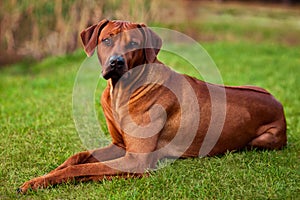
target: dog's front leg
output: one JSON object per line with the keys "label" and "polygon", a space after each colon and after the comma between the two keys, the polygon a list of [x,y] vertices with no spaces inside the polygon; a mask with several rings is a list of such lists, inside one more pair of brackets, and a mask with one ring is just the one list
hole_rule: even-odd
{"label": "dog's front leg", "polygon": [[71,180],[76,180],[77,177],[80,180],[96,180],[100,181],[105,177],[109,178],[119,176],[123,177],[127,175],[134,176],[141,176],[147,169],[152,168],[155,164],[157,160],[152,154],[141,154],[125,153],[127,154],[123,157],[113,160],[102,162],[88,163],[69,166],[59,170],[55,171],[50,174],[36,178],[24,183],[17,191],[25,194],[29,188],[35,190],[39,188],[44,188],[48,186],[57,184]]}
{"label": "dog's front leg", "polygon": [[116,159],[116,158],[123,157],[125,154],[125,150],[122,148],[117,146],[117,145],[112,144],[106,147],[102,148],[101,148],[91,151],[86,151],[78,153],[72,156],[65,161],[65,162],[49,173],[50,174],[54,172],[65,168],[71,166],[81,164],[99,162]]}

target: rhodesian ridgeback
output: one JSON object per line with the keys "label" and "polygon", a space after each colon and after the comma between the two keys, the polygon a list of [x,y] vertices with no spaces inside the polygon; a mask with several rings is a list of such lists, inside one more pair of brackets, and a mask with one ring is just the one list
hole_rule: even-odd
{"label": "rhodesian ridgeback", "polygon": [[107,80],[108,84],[102,95],[101,102],[112,142],[109,146],[91,151],[81,152],[70,157],[61,165],[46,175],[27,181],[17,191],[25,194],[28,189],[42,188],[71,180],[82,181],[99,181],[116,177],[139,177],[145,175],[150,170],[155,168],[158,160],[169,157],[174,158],[183,158],[205,156],[212,156],[245,148],[271,149],[280,149],[287,144],[286,129],[286,123],[282,105],[268,92],[262,88],[251,86],[232,87],[210,84],[186,75],[182,75],[173,71],[158,60],[157,56],[162,44],[161,38],[155,33],[144,25],[130,22],[103,20],[81,32],[81,36],[86,54],[90,57],[97,48],[97,53],[102,69],[102,76]]}

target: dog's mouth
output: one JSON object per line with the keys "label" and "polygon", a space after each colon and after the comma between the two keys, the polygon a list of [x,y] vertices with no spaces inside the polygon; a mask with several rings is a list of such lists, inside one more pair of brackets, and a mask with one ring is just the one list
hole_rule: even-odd
{"label": "dog's mouth", "polygon": [[126,71],[127,67],[126,62],[123,56],[121,55],[113,55],[109,57],[102,70],[102,75],[104,79],[109,80],[107,79],[119,80]]}
{"label": "dog's mouth", "polygon": [[119,79],[120,77],[115,71],[109,70],[102,70],[102,74],[103,78],[107,80],[111,78],[114,79]]}
{"label": "dog's mouth", "polygon": [[107,80],[109,79],[118,80],[122,77],[125,72],[126,74],[125,66],[120,66],[113,68],[109,66],[109,67],[104,68],[102,71],[102,77]]}

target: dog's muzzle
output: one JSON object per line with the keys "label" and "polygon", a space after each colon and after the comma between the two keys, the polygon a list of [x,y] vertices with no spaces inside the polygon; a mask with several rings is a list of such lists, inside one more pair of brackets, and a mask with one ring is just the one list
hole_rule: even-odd
{"label": "dog's muzzle", "polygon": [[125,66],[125,60],[123,56],[118,55],[114,55],[110,57],[106,66],[108,67],[103,67],[102,74],[103,77],[107,80],[111,78],[116,79],[118,79],[123,75]]}

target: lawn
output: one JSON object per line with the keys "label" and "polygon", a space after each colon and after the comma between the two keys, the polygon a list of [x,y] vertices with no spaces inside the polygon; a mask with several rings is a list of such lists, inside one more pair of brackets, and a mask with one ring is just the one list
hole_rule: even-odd
{"label": "lawn", "polygon": [[[234,33],[238,29],[246,29],[233,23],[227,23],[226,32],[230,39],[220,40],[202,43],[205,48],[215,62],[226,85],[256,85],[266,88],[284,105],[288,129],[288,146],[280,151],[253,151],[231,152],[221,156],[206,158],[178,160],[155,172],[146,178],[125,180],[117,179],[110,181],[79,183],[75,184],[69,183],[46,189],[31,191],[26,195],[18,195],[15,191],[23,182],[46,173],[53,169],[74,153],[86,150],[76,130],[72,114],[72,92],[77,73],[86,56],[81,49],[72,54],[60,57],[50,57],[36,63],[22,62],[0,70],[0,199],[150,199],[300,199],[300,183],[300,91],[300,46],[277,42],[277,36],[288,31],[284,28],[277,28],[280,32],[269,33],[270,27],[266,27],[267,33],[272,34],[267,41],[263,39],[252,41],[243,36],[239,38],[240,33]],[[195,71],[185,67],[186,63],[165,52],[161,52],[158,58],[178,71],[196,76]],[[106,82],[100,77],[95,97],[95,104],[100,125],[105,128],[105,122],[98,101]],[[209,31],[216,30],[217,25],[204,25]],[[223,35],[221,27],[218,34]]]}
{"label": "lawn", "polygon": [[[289,199],[299,197],[299,191],[300,121],[299,117],[300,97],[298,90],[300,83],[298,76],[300,72],[299,47],[287,47],[280,45],[261,44],[257,45],[245,42],[232,43],[224,42],[204,43],[205,48],[210,54],[218,66],[225,84],[235,85],[246,84],[258,85],[268,89],[284,104],[288,127],[288,146],[282,151],[252,151],[234,152],[218,157],[180,160],[154,173],[150,177],[141,179],[104,181],[100,183],[65,184],[49,189],[45,189],[30,193],[24,196],[15,194],[15,189],[28,179],[47,173],[61,163],[68,157],[76,152],[86,150],[76,131],[72,116],[72,90],[77,71],[85,57],[82,51],[66,56],[46,59],[41,62],[28,66],[24,64],[17,64],[9,68],[2,69],[0,76],[1,81],[0,90],[1,113],[0,124],[1,160],[0,195],[1,199],[17,198],[26,199],[71,199],[75,198],[82,199],[97,199],[101,197],[115,199],[170,199],[190,198],[211,199],[238,199],[242,198],[255,199]],[[162,52],[159,58],[167,62],[171,60],[171,55]],[[97,93],[100,94],[105,84],[104,80],[100,79]],[[179,61],[172,64],[180,66],[177,70],[183,70]],[[104,120],[100,113],[99,122],[103,124]],[[100,104],[96,105],[100,111]]]}

